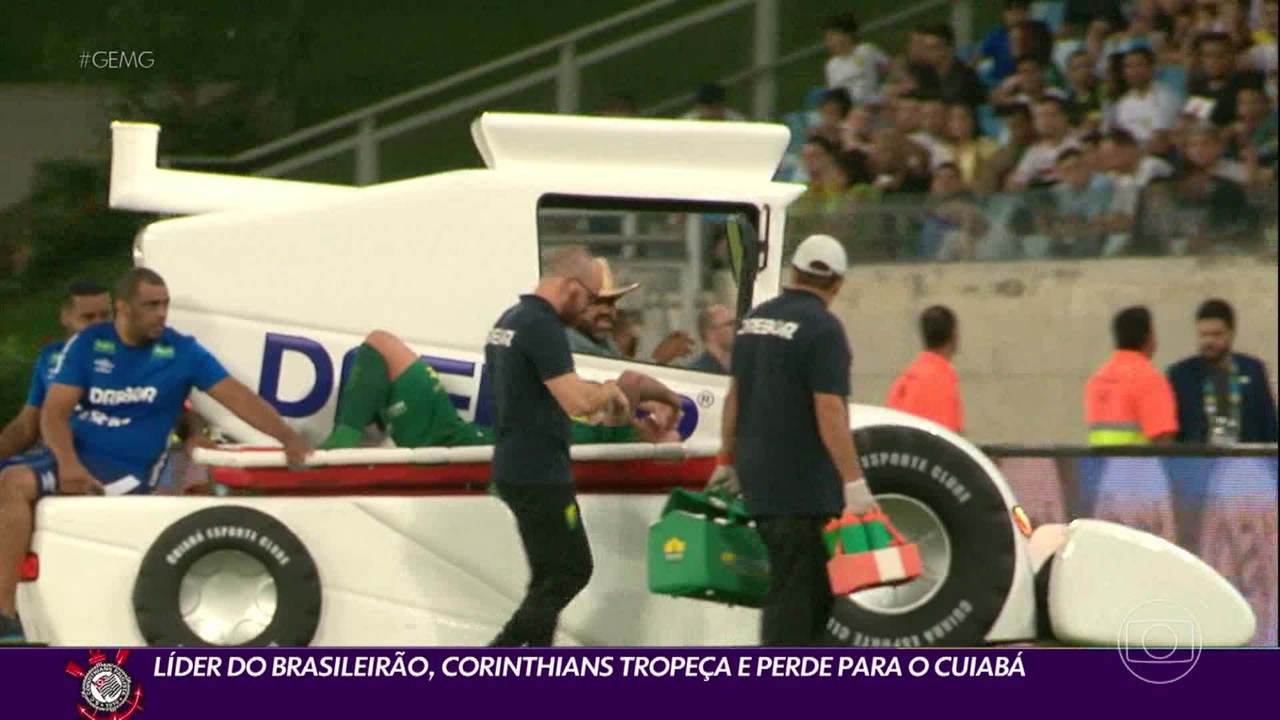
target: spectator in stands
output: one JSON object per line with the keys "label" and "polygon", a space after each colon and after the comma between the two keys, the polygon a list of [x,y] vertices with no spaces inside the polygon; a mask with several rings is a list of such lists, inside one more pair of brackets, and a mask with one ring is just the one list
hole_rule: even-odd
{"label": "spectator in stands", "polygon": [[1143,12],[1133,12],[1127,21],[1118,25],[1108,25],[1112,30],[1119,30],[1109,34],[1103,43],[1101,57],[1106,58],[1118,55],[1124,55],[1134,50],[1147,49],[1155,56],[1160,50],[1160,39],[1154,31],[1154,16]]}
{"label": "spectator in stands", "polygon": [[1039,58],[1029,55],[1018,58],[1015,74],[1004,80],[992,93],[992,103],[998,105],[1021,104],[1032,105],[1047,96],[1066,98],[1067,93],[1050,86],[1046,71],[1046,64]]}
{"label": "spectator in stands", "polygon": [[1270,182],[1275,179],[1277,166],[1277,112],[1260,89],[1252,87],[1243,87],[1238,90],[1236,103],[1237,119],[1228,130],[1228,140],[1227,157],[1254,166],[1249,168],[1250,179]]}
{"label": "spectator in stands", "polygon": [[1228,445],[1236,443],[1277,443],[1277,423],[1276,404],[1265,365],[1259,358],[1232,351],[1236,328],[1234,312],[1230,304],[1220,299],[1208,299],[1200,305],[1195,316],[1198,353],[1168,367],[1167,374],[1176,396],[1179,428],[1177,442]]}
{"label": "spectator in stands", "polygon": [[893,127],[909,138],[922,129],[921,96],[920,92],[910,92],[894,98],[891,105],[891,118]]}
{"label": "spectator in stands", "polygon": [[930,189],[930,169],[928,152],[913,142],[898,128],[881,128],[875,132],[870,166],[874,179],[874,184],[886,193],[924,194]]}
{"label": "spectator in stands", "polygon": [[1015,72],[1015,61],[1010,36],[1013,29],[1030,19],[1031,0],[1005,0],[1002,16],[1002,24],[988,33],[981,44],[978,56],[974,59],[976,64],[989,59],[992,65],[987,75],[990,83],[998,83]]}
{"label": "spectator in stands", "polygon": [[1189,39],[1192,43],[1197,35],[1204,33],[1222,32],[1226,27],[1220,22],[1218,0],[1193,0],[1191,4],[1193,15],[1193,22]]}
{"label": "spectator in stands", "polygon": [[947,306],[935,305],[924,310],[919,317],[919,328],[924,348],[892,384],[886,403],[887,407],[930,420],[956,433],[964,433],[963,405],[957,374],[951,362],[959,347],[958,323],[955,313]]}
{"label": "spectator in stands", "polygon": [[698,88],[695,94],[695,106],[683,115],[681,119],[698,120],[741,121],[747,119],[744,115],[726,105],[726,89],[718,83],[705,83]]}
{"label": "spectator in stands", "polygon": [[1053,96],[1047,96],[1033,106],[1032,112],[1037,141],[1026,150],[1016,168],[1007,180],[1007,190],[1021,190],[1029,187],[1051,185],[1059,180],[1056,172],[1059,157],[1064,150],[1079,147],[1070,126],[1065,101]]}
{"label": "spectator in stands", "polygon": [[1071,107],[1073,124],[1086,133],[1098,130],[1101,126],[1103,118],[1103,93],[1094,71],[1094,64],[1087,50],[1080,49],[1073,52],[1069,57],[1067,63],[1065,95]]}
{"label": "spectator in stands", "polygon": [[1254,44],[1254,35],[1249,18],[1249,0],[1218,0],[1219,23],[1222,29],[1231,40],[1236,51],[1243,52]]}
{"label": "spectator in stands", "polygon": [[840,149],[844,153],[859,152],[864,155],[869,155],[872,145],[872,135],[875,125],[875,114],[871,107],[864,105],[852,109],[841,124]]}
{"label": "spectator in stands", "polygon": [[1151,50],[1143,48],[1130,51],[1124,55],[1124,79],[1128,89],[1113,107],[1110,128],[1122,128],[1130,132],[1144,147],[1147,152],[1159,155],[1164,154],[1171,149],[1170,134],[1178,118],[1181,103],[1175,93],[1162,83],[1154,80],[1154,69],[1155,57]]}
{"label": "spectator in stands", "polygon": [[996,107],[996,112],[1004,121],[1007,137],[1006,141],[995,154],[992,160],[992,170],[995,188],[1005,188],[1012,173],[1017,168],[1026,152],[1037,139],[1030,108],[1022,103],[1013,105]]}
{"label": "spectator in stands", "polygon": [[1253,46],[1246,51],[1242,59],[1242,67],[1261,73],[1267,78],[1270,93],[1273,98],[1277,95],[1276,85],[1277,69],[1277,37],[1280,33],[1277,27],[1278,21],[1280,0],[1262,0],[1260,10],[1260,21],[1253,31]]}
{"label": "spectator in stands", "polygon": [[937,97],[944,103],[961,102],[975,107],[986,103],[986,90],[975,72],[956,57],[954,32],[948,24],[926,26],[920,32],[921,51],[924,64],[918,70],[916,76],[917,91],[924,92]]}
{"label": "spectator in stands", "polygon": [[828,89],[823,95],[818,108],[818,125],[810,131],[812,135],[816,135],[833,143],[839,143],[841,139],[841,127],[845,119],[853,107],[849,94],[844,88]]}
{"label": "spectator in stands", "polygon": [[1062,35],[1071,37],[1083,35],[1092,22],[1103,21],[1114,27],[1124,27],[1127,22],[1122,2],[1118,0],[1066,0],[1064,7]]}
{"label": "spectator in stands", "polygon": [[796,201],[805,200],[801,203],[802,207],[814,198],[826,196],[834,186],[839,184],[838,170],[837,165],[840,152],[834,143],[821,136],[811,136],[802,149],[801,154],[807,180],[806,192]]}
{"label": "spectator in stands", "polygon": [[887,244],[877,245],[878,237],[871,225],[876,218],[858,210],[866,203],[879,199],[882,194],[873,184],[869,158],[861,152],[843,153],[833,144],[815,136],[807,143],[804,151],[822,159],[813,164],[814,172],[806,189],[789,207],[787,237],[796,242],[812,234],[826,234],[835,237],[845,245],[848,256],[866,260],[881,260],[890,258]]}
{"label": "spectator in stands", "polygon": [[1107,172],[1111,182],[1112,198],[1106,222],[1107,229],[1110,233],[1103,255],[1108,256],[1120,254],[1128,250],[1130,246],[1132,229],[1139,207],[1139,201],[1145,189],[1152,181],[1169,178],[1173,175],[1173,168],[1161,158],[1143,154],[1137,142],[1130,133],[1122,129],[1115,129],[1105,135],[1100,146],[1100,156],[1103,169]]}
{"label": "spectator in stands", "polygon": [[1102,249],[1106,227],[1105,216],[1110,212],[1111,188],[1108,178],[1089,167],[1080,149],[1070,148],[1062,152],[1057,161],[1057,171],[1061,181],[1052,188],[1053,204],[1044,233],[1052,239],[1054,256],[1078,258],[1098,256]]}
{"label": "spectator in stands", "polygon": [[919,259],[956,260],[971,260],[975,258],[978,243],[987,230],[987,222],[973,193],[964,187],[959,170],[955,164],[949,162],[936,167],[933,172],[927,211],[923,219],[919,244],[916,254]]}
{"label": "spectator in stands", "polygon": [[1183,58],[1181,51],[1183,47],[1185,37],[1191,25],[1192,12],[1190,8],[1190,0],[1155,0],[1155,7],[1152,24],[1158,47],[1157,52],[1162,64],[1182,64]]}
{"label": "spectator in stands", "polygon": [[911,140],[929,151],[931,169],[941,164],[954,161],[947,132],[948,121],[946,104],[937,95],[929,94],[921,97],[918,104],[919,112],[919,129],[910,136]]}
{"label": "spectator in stands", "polygon": [[918,29],[909,30],[904,53],[892,59],[889,77],[884,89],[886,100],[916,92],[919,88],[917,84],[917,78],[928,66],[923,49],[923,35]]}
{"label": "spectator in stands", "polygon": [[1079,147],[1084,165],[1091,173],[1105,173],[1100,156],[1101,133],[1093,132],[1080,134]]}
{"label": "spectator in stands", "polygon": [[1014,27],[1010,37],[1012,51],[1015,58],[1031,56],[1040,60],[1047,70],[1051,86],[1060,84],[1060,79],[1057,68],[1052,59],[1053,55],[1054,40],[1052,31],[1046,23],[1036,20],[1027,20]]}
{"label": "spectator in stands", "polygon": [[883,101],[883,86],[890,70],[890,58],[874,44],[860,41],[858,35],[860,26],[856,17],[851,14],[844,14],[830,19],[823,25],[823,42],[830,56],[825,65],[826,88],[845,90],[852,103],[856,105],[877,105]]}
{"label": "spectator in stands", "polygon": [[950,142],[953,161],[959,170],[962,185],[967,189],[983,193],[991,192],[996,187],[995,160],[1000,148],[994,140],[982,135],[973,108],[965,103],[953,103],[947,107],[947,138]]}
{"label": "spectator in stands", "polygon": [[799,151],[800,167],[792,181],[806,184],[811,187],[820,186],[827,181],[827,176],[832,170],[836,155],[836,151],[829,149],[831,142],[817,136],[813,136],[808,138]]}
{"label": "spectator in stands", "polygon": [[1237,114],[1236,104],[1239,91],[1243,88],[1255,88],[1262,92],[1266,81],[1262,74],[1254,71],[1239,71],[1236,66],[1237,52],[1231,39],[1226,33],[1207,33],[1198,37],[1194,44],[1194,67],[1188,81],[1188,99],[1183,111],[1201,120],[1208,120],[1218,127],[1226,127],[1235,122]]}
{"label": "spectator in stands", "polygon": [[735,337],[736,321],[732,312],[722,305],[714,304],[703,309],[698,315],[698,331],[705,351],[690,363],[689,369],[727,375],[730,369],[732,345]]}
{"label": "spectator in stands", "polygon": [[1259,240],[1256,213],[1251,211],[1241,184],[1214,174],[1222,157],[1223,148],[1219,131],[1211,126],[1201,125],[1194,129],[1187,138],[1182,165],[1173,179],[1152,184],[1144,195],[1135,232],[1135,241],[1142,252],[1201,253],[1236,253],[1256,249]]}

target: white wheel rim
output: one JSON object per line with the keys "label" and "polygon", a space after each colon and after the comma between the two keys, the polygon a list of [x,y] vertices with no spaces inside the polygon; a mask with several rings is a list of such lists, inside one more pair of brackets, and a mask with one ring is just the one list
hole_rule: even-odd
{"label": "white wheel rim", "polygon": [[914,497],[898,494],[876,495],[877,502],[906,542],[918,544],[923,568],[921,576],[910,582],[901,585],[873,588],[849,595],[850,600],[865,610],[886,615],[901,615],[921,607],[934,597],[945,583],[951,571],[952,548],[948,531],[938,515],[924,503]]}
{"label": "white wheel rim", "polygon": [[200,639],[212,645],[236,645],[248,642],[259,636],[270,624],[277,611],[277,591],[276,584],[266,565],[256,558],[239,550],[218,550],[197,560],[187,571],[180,583],[179,604],[183,620]]}

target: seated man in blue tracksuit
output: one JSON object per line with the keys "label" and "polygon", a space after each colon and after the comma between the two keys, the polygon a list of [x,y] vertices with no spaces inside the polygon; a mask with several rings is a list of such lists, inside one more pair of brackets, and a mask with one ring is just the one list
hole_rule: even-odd
{"label": "seated man in blue tracksuit", "polygon": [[86,327],[66,342],[48,385],[40,415],[40,428],[46,448],[26,455],[0,471],[0,640],[20,640],[23,630],[16,616],[17,571],[33,534],[34,504],[45,495],[118,495],[151,493],[167,449],[170,435],[192,389],[202,390],[237,416],[280,442],[291,465],[304,464],[310,448],[269,405],[236,379],[195,338],[179,333],[166,325],[169,297],[163,278],[146,268],[131,268],[116,287],[115,320]]}
{"label": "seated man in blue tracksuit", "polygon": [[[64,339],[49,343],[40,349],[31,377],[27,399],[20,411],[0,432],[0,469],[9,464],[20,463],[24,453],[35,448],[39,440],[39,414],[55,367],[66,343]],[[60,310],[60,320],[69,337],[88,327],[111,319],[111,304],[108,288],[87,280],[76,280],[70,284]]]}
{"label": "seated man in blue tracksuit", "polygon": [[1257,358],[1232,351],[1235,329],[1234,311],[1229,304],[1219,299],[1210,299],[1201,304],[1196,313],[1196,329],[1199,354],[1179,361],[1168,368],[1167,374],[1176,396],[1179,428],[1177,443],[1230,445],[1237,443],[1277,443],[1277,410],[1264,363]]}

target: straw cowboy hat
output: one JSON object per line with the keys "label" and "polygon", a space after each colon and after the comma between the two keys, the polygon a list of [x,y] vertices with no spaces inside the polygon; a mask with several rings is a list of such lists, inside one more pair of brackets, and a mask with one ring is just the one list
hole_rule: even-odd
{"label": "straw cowboy hat", "polygon": [[634,283],[621,287],[617,286],[615,277],[609,263],[606,259],[597,257],[593,261],[600,265],[602,272],[602,289],[598,292],[598,297],[605,300],[615,300],[640,287],[640,283]]}

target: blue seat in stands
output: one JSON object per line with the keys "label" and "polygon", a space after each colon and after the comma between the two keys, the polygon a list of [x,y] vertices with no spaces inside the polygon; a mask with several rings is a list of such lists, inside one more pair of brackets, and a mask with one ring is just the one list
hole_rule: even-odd
{"label": "blue seat in stands", "polygon": [[1003,118],[999,117],[996,113],[994,107],[988,104],[983,104],[977,108],[977,116],[979,127],[984,136],[999,140],[1003,132],[1005,123]]}
{"label": "blue seat in stands", "polygon": [[1179,95],[1185,98],[1187,91],[1187,72],[1185,66],[1170,64],[1159,66],[1155,75],[1156,80],[1163,83]]}
{"label": "blue seat in stands", "polygon": [[822,100],[822,96],[826,93],[828,88],[824,86],[816,86],[811,88],[806,94],[804,106],[806,110],[817,110]]}
{"label": "blue seat in stands", "polygon": [[791,133],[790,141],[787,148],[791,151],[798,150],[804,143],[807,136],[810,120],[810,114],[804,111],[785,113],[782,117],[783,123],[787,126]]}
{"label": "blue seat in stands", "polygon": [[1058,32],[1064,23],[1065,15],[1065,2],[1046,0],[1040,0],[1032,3],[1031,10],[1031,19],[1045,22],[1054,33]]}

